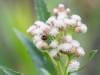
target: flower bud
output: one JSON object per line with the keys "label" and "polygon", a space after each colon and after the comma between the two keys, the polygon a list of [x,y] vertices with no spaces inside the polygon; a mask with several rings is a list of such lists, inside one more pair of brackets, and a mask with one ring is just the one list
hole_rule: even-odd
{"label": "flower bud", "polygon": [[73,47],[69,50],[69,54],[74,54],[76,52],[77,48],[75,46],[71,46]]}
{"label": "flower bud", "polygon": [[53,13],[57,16],[59,12],[60,11],[56,8],[54,8],[53,11]]}
{"label": "flower bud", "polygon": [[81,28],[80,27],[76,27],[75,30],[75,32],[80,33],[81,33]]}
{"label": "flower bud", "polygon": [[81,21],[81,17],[79,15],[75,15],[75,14],[71,16],[71,19],[73,19],[77,21]]}
{"label": "flower bud", "polygon": [[46,50],[48,48],[48,44],[45,42],[43,41],[39,41],[36,43],[36,47],[41,50]]}
{"label": "flower bud", "polygon": [[60,55],[59,55],[57,50],[55,49],[54,49],[50,51],[50,56],[54,58],[55,60],[59,60],[60,59]]}
{"label": "flower bud", "polygon": [[65,11],[66,14],[68,15],[70,13],[70,9],[68,7]]}
{"label": "flower bud", "polygon": [[31,26],[27,29],[27,33],[30,33],[30,35],[34,35],[34,31],[36,28],[37,27],[33,25]]}
{"label": "flower bud", "polygon": [[62,37],[62,42],[64,43],[73,41],[72,40],[72,36],[68,34],[67,35]]}
{"label": "flower bud", "polygon": [[60,44],[58,48],[58,49],[61,53],[66,54],[69,52],[72,47],[73,46],[69,43],[62,43],[64,44]]}
{"label": "flower bud", "polygon": [[49,48],[53,49],[57,47],[58,46],[58,42],[54,40],[50,43]]}
{"label": "flower bud", "polygon": [[35,35],[33,38],[33,42],[35,43],[42,40],[40,35]]}
{"label": "flower bud", "polygon": [[60,33],[59,32],[58,28],[52,28],[49,33],[50,35],[55,37],[56,36]]}
{"label": "flower bud", "polygon": [[77,40],[72,40],[71,43],[71,45],[77,48],[81,45],[80,44]]}
{"label": "flower bud", "polygon": [[84,49],[82,47],[78,47],[75,53],[76,58],[77,57],[86,55],[85,54]]}
{"label": "flower bud", "polygon": [[60,11],[64,11],[65,9],[64,5],[63,4],[59,4],[58,9]]}

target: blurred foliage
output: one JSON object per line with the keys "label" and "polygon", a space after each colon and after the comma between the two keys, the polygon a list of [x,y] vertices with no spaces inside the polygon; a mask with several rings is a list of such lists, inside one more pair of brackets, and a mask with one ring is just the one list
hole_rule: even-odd
{"label": "blurred foliage", "polygon": [[[7,67],[25,74],[26,75],[30,75],[34,74],[37,75],[37,71],[35,65],[33,65],[33,62],[29,59],[31,59],[28,54],[27,52],[15,34],[13,30],[14,27],[21,31],[22,32],[30,38],[31,36],[26,33],[27,28],[34,23],[35,20],[37,20],[36,12],[34,9],[34,1],[32,0],[0,0],[0,65],[6,66]],[[88,27],[88,31],[85,35],[83,34],[79,35],[77,34],[74,35],[75,39],[76,39],[80,42],[82,47],[85,49],[86,53],[86,55],[90,52],[90,50],[98,49],[98,51],[100,48],[100,34],[99,36],[100,28],[100,0],[45,0],[47,4],[48,9],[52,14],[52,9],[56,7],[57,7],[58,4],[61,3],[65,4],[65,6],[71,9],[71,14],[77,14],[81,16],[83,23],[85,23]],[[79,73],[82,75],[99,75],[100,65],[99,66],[100,60],[99,60],[100,55],[100,51],[99,51],[98,52],[94,58],[84,70]],[[82,62],[80,63],[84,63],[84,62],[87,58],[87,56],[86,56],[84,57],[81,57],[79,60]],[[7,75],[5,74],[4,74],[0,69],[0,75]],[[78,35],[78,37],[76,36]]]}

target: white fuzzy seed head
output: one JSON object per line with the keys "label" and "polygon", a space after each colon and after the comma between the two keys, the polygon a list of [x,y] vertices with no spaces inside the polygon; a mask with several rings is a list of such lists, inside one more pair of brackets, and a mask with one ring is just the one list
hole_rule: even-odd
{"label": "white fuzzy seed head", "polygon": [[78,70],[78,69],[80,65],[80,63],[76,60],[72,60],[69,65],[71,71],[72,70]]}
{"label": "white fuzzy seed head", "polygon": [[58,42],[55,40],[54,40],[50,43],[49,47],[52,49],[57,47],[58,46]]}
{"label": "white fuzzy seed head", "polygon": [[49,33],[51,36],[57,36],[59,34],[59,30],[56,28],[52,28]]}

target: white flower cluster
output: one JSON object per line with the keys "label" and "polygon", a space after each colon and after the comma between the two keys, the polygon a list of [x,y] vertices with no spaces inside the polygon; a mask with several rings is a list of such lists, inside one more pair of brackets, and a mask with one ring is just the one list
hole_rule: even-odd
{"label": "white flower cluster", "polygon": [[78,70],[78,69],[80,65],[80,63],[76,60],[72,60],[69,65],[69,68],[72,70]]}
{"label": "white flower cluster", "polygon": [[[29,33],[33,36],[33,41],[37,48],[41,50],[50,50],[49,53],[50,51],[50,56],[53,57],[53,58],[58,60],[60,58],[60,54],[64,54],[71,55],[75,57],[84,56],[85,53],[83,48],[81,47],[79,42],[77,40],[73,40],[72,35],[72,34],[76,32],[77,33],[86,33],[87,31],[87,27],[86,25],[82,23],[81,18],[80,16],[75,14],[69,17],[70,11],[70,10],[68,7],[66,10],[63,4],[59,4],[58,8],[54,8],[53,11],[53,12],[55,16],[51,16],[46,22],[47,23],[45,23],[41,21],[37,21],[30,27],[29,28],[27,31]],[[80,64],[78,63],[80,62],[75,61],[71,61],[70,66],[71,66],[73,70],[77,70],[78,69]],[[47,43],[46,41],[48,38],[49,37],[53,40],[48,40],[52,42],[51,43]]]}

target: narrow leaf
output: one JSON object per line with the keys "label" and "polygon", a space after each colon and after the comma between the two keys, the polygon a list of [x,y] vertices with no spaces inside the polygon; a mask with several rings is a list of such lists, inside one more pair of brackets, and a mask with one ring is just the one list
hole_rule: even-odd
{"label": "narrow leaf", "polygon": [[45,75],[51,75],[48,71],[42,68],[41,70],[42,70]]}
{"label": "narrow leaf", "polygon": [[72,73],[77,72],[85,68],[85,67],[94,56],[96,54],[97,50],[94,50],[90,52],[87,62],[83,65],[85,66],[83,66],[77,70],[73,71],[71,71],[67,74],[70,75]]}
{"label": "narrow leaf", "polygon": [[49,60],[51,60],[52,59],[48,53],[49,52],[43,52],[44,56]]}
{"label": "narrow leaf", "polygon": [[46,4],[44,1],[45,0],[34,0],[35,4],[35,7],[39,20],[45,22],[50,16],[50,14],[47,9]]}
{"label": "narrow leaf", "polygon": [[12,70],[13,69],[9,69],[3,66],[0,66],[0,70],[1,69],[8,75],[24,75],[20,73]]}
{"label": "narrow leaf", "polygon": [[14,29],[15,32],[18,37],[27,50],[29,54],[32,59],[32,60],[36,66],[40,74],[40,75],[44,75],[42,71],[41,72],[40,68],[44,68],[45,69],[50,73],[53,75],[58,75],[57,71],[52,63],[44,57],[43,53],[40,52],[35,46],[32,41],[28,39],[28,38],[18,31],[19,30]]}

